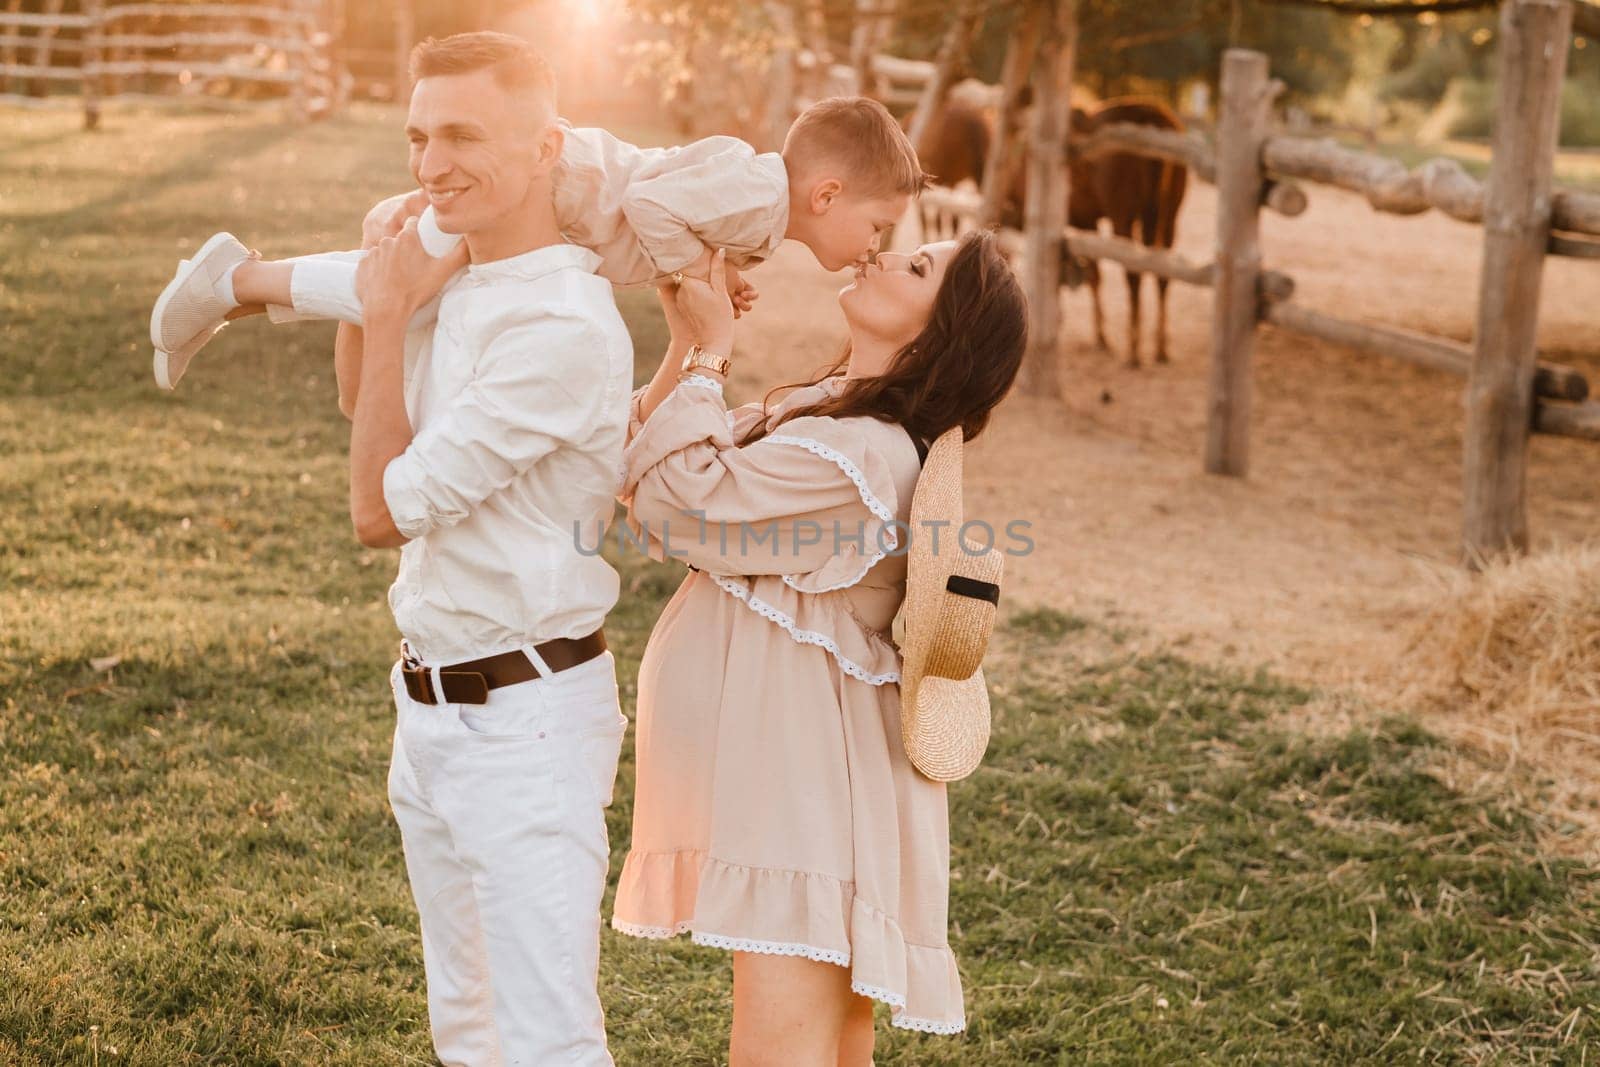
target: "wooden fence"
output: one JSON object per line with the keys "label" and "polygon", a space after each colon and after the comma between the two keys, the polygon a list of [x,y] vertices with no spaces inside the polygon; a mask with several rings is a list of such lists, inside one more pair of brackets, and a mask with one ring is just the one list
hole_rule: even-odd
{"label": "wooden fence", "polygon": [[[76,90],[88,129],[97,125],[103,100],[203,100],[210,103],[250,103],[264,95],[274,103],[288,102],[297,116],[304,117],[336,107],[344,99],[346,80],[331,57],[330,5],[322,0],[287,0],[279,4],[172,3],[162,2],[107,3],[103,0],[82,0],[76,11],[66,12],[65,0],[44,0],[44,12],[22,12],[20,0],[10,0],[0,14],[0,102],[28,105],[60,103],[63,94],[53,91],[57,85]],[[252,87],[247,100],[237,97],[240,86]]]}
{"label": "wooden fence", "polygon": [[[1527,544],[1524,492],[1527,437],[1534,432],[1600,440],[1600,404],[1589,400],[1589,382],[1577,369],[1541,359],[1533,343],[1544,255],[1600,259],[1600,195],[1550,187],[1557,102],[1567,28],[1557,9],[1541,4],[1531,17],[1513,0],[1502,11],[1501,112],[1519,120],[1498,123],[1491,175],[1482,183],[1450,159],[1434,159],[1413,168],[1327,140],[1272,133],[1271,111],[1280,86],[1269,79],[1265,55],[1236,49],[1225,55],[1217,146],[1196,135],[1117,123],[1070,142],[1073,153],[1130,152],[1183,162],[1194,176],[1217,186],[1216,260],[1208,265],[1117,237],[1065,228],[1063,254],[1113,260],[1131,269],[1213,289],[1214,295],[1205,469],[1239,477],[1248,471],[1253,351],[1258,322],[1459,375],[1465,378],[1468,415],[1463,467],[1465,556],[1470,563]],[[1258,238],[1262,207],[1293,217],[1308,206],[1301,181],[1332,185],[1363,194],[1378,211],[1405,215],[1434,210],[1486,227],[1476,338],[1471,344],[1391,326],[1353,321],[1295,304],[1293,278],[1263,267]],[[925,234],[946,238],[981,224],[985,198],[974,190],[925,190],[918,208]],[[1010,252],[1024,251],[1024,235],[1007,231],[1000,236]]]}

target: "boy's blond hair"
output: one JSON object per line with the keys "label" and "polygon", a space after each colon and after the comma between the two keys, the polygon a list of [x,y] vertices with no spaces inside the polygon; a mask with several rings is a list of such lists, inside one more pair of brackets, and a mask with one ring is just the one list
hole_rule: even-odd
{"label": "boy's blond hair", "polygon": [[821,164],[839,168],[841,178],[860,186],[852,190],[870,198],[903,194],[915,196],[930,182],[922,170],[915,150],[901,126],[881,103],[866,96],[826,98],[805,109],[790,127],[781,153],[792,171],[812,172]]}
{"label": "boy's blond hair", "polygon": [[426,77],[469,73],[488,68],[500,86],[512,94],[526,97],[548,107],[552,115],[556,109],[556,84],[552,69],[542,55],[523,39],[499,32],[481,31],[455,34],[441,38],[429,37],[416,45],[409,56],[409,72],[413,82]]}

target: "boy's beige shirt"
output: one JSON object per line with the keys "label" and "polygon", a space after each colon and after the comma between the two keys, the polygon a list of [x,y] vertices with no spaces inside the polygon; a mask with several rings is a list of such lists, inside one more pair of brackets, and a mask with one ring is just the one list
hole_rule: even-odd
{"label": "boy's beige shirt", "polygon": [[568,240],[596,251],[603,260],[596,273],[619,286],[658,284],[699,256],[705,246],[726,249],[728,264],[741,270],[768,258],[783,240],[788,223],[788,175],[780,153],[758,153],[747,143],[735,137],[711,136],[680,147],[639,148],[595,127],[574,127],[561,119],[566,143],[554,177],[554,203],[557,221]]}

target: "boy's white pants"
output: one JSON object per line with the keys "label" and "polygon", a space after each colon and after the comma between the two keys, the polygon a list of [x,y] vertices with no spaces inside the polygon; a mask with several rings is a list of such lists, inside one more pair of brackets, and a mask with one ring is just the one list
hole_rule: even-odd
{"label": "boy's white pants", "polygon": [[390,676],[398,715],[387,792],[401,832],[410,885],[419,911],[431,1033],[437,1054],[445,1067],[527,1067],[612,1065],[597,988],[601,901],[609,866],[609,844],[603,809],[610,804],[626,719],[621,713],[614,654],[609,651],[576,666],[531,680],[491,690],[486,705],[418,703],[405,690],[398,662]]}
{"label": "boy's white pants", "polygon": [[[368,253],[364,250],[325,252],[284,260],[294,265],[291,273],[290,288],[293,306],[267,305],[269,319],[275,323],[308,320],[332,319],[359,326],[363,324],[363,308],[357,293],[356,276],[359,263]],[[414,315],[408,327],[413,329],[432,321],[437,315],[437,296]]]}

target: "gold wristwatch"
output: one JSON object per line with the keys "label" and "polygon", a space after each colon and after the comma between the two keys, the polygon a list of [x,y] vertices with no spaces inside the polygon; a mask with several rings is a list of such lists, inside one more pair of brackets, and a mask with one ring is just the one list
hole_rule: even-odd
{"label": "gold wristwatch", "polygon": [[682,363],[681,371],[688,372],[703,368],[709,369],[723,375],[728,375],[732,364],[728,358],[706,351],[697,342],[690,347]]}

